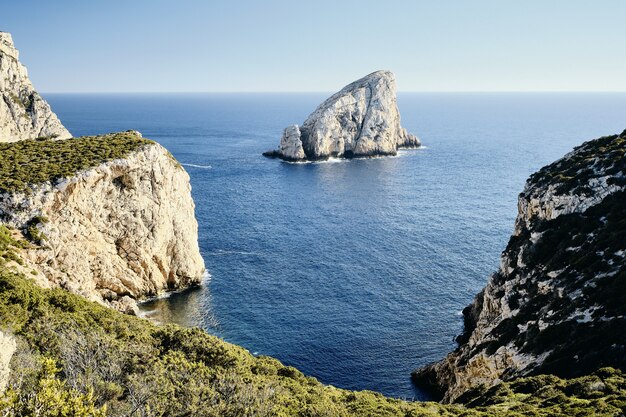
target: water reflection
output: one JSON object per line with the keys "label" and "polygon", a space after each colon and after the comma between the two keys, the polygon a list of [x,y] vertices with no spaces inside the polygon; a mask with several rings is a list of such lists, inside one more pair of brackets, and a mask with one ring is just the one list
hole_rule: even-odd
{"label": "water reflection", "polygon": [[175,323],[184,326],[194,326],[200,323],[209,327],[207,330],[215,332],[219,329],[219,323],[213,312],[211,296],[208,286],[208,281],[203,286],[187,289],[183,291],[171,293],[166,296],[155,298],[139,304],[140,315],[158,323]]}

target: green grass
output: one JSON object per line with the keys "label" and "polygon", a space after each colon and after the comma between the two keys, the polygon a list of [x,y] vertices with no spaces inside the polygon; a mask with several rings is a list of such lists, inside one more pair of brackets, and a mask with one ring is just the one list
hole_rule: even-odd
{"label": "green grass", "polygon": [[66,140],[56,141],[44,138],[7,143],[0,143],[0,192],[26,191],[30,185],[37,184],[69,177],[82,170],[99,165],[104,162],[124,157],[144,145],[155,143],[140,137],[131,131],[99,136],[88,136]]}

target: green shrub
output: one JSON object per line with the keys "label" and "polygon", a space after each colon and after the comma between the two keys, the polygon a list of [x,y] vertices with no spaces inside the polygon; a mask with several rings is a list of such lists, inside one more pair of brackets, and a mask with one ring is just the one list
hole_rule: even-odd
{"label": "green shrub", "polygon": [[[626,379],[620,371],[604,368],[591,377],[568,380],[543,376],[527,378],[468,393],[463,399],[467,406],[401,401],[370,392],[352,392],[323,385],[272,358],[252,356],[243,348],[227,343],[196,328],[183,328],[175,325],[157,326],[143,319],[122,314],[60,289],[42,289],[21,275],[0,269],[0,328],[9,329],[22,341],[33,362],[44,361],[47,371],[32,371],[25,380],[24,373],[13,375],[8,397],[0,403],[0,412],[9,415],[29,415],[32,404],[18,398],[37,398],[48,406],[47,416],[67,415],[130,415],[136,410],[136,415],[339,416],[493,416],[526,415],[549,416],[592,415],[618,415],[618,411],[626,402]],[[32,381],[21,386],[16,379]],[[19,365],[13,370],[29,368]]]}
{"label": "green shrub", "polygon": [[[183,416],[368,416],[392,417],[421,416],[610,416],[619,415],[626,402],[626,379],[621,372],[610,368],[601,369],[592,376],[568,380],[545,376],[532,377],[471,391],[463,397],[464,404],[445,405],[429,402],[409,402],[390,398],[368,391],[354,392],[323,385],[316,380],[269,357],[255,357],[243,348],[228,343],[197,328],[184,328],[174,325],[157,326],[146,320],[125,315],[60,289],[42,289],[23,276],[0,266],[0,330],[13,332],[21,346],[12,359],[12,371],[8,389],[0,402],[0,415],[81,416]],[[5,226],[0,226],[0,247],[11,248],[21,245]]]}
{"label": "green shrub", "polygon": [[144,145],[155,143],[141,137],[131,131],[97,136],[88,136],[66,140],[56,141],[51,138],[41,138],[8,143],[0,143],[0,192],[25,191],[29,185],[42,183],[69,177],[80,171],[114,159],[122,158]]}

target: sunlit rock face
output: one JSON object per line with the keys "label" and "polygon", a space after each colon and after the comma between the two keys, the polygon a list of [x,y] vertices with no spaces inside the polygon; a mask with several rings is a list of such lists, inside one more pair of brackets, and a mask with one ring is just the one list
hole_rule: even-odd
{"label": "sunlit rock face", "polygon": [[136,301],[168,291],[200,284],[205,272],[204,262],[199,251],[198,238],[198,226],[195,216],[189,176],[167,150],[155,143],[143,146],[126,157],[106,162],[59,181],[33,185],[26,191],[0,193],[0,222],[21,231],[33,224],[45,238],[40,245],[31,245],[21,251],[27,271],[33,270],[39,272],[33,278],[43,287],[61,287],[90,299],[130,313],[134,312]]}
{"label": "sunlit rock face", "polygon": [[389,71],[377,71],[351,83],[319,105],[301,126],[293,125],[284,130],[279,150],[266,152],[266,156],[277,157],[290,161],[321,160],[333,157],[367,157],[389,155],[395,155],[400,148],[415,148],[421,145],[419,139],[400,126],[400,116],[397,105],[395,76]]}
{"label": "sunlit rock face", "polygon": [[17,345],[15,340],[12,335],[8,333],[0,331],[0,395],[4,392],[9,381],[10,371],[10,365],[11,359],[16,350]]}
{"label": "sunlit rock face", "polygon": [[11,35],[0,31],[0,142],[7,142],[44,137],[60,139],[66,139],[71,137],[70,132],[63,126],[46,101],[37,93],[28,77],[27,69],[20,63],[18,51],[15,49]]}
{"label": "sunlit rock face", "polygon": [[588,374],[604,366],[626,369],[626,154],[626,132],[586,142],[561,159],[543,168],[529,178],[518,202],[519,211],[514,232],[502,256],[500,269],[491,276],[486,287],[464,311],[465,331],[458,339],[459,347],[442,361],[415,371],[414,378],[418,384],[430,386],[440,393],[445,401],[463,400],[463,392],[482,384],[492,385],[502,380],[543,373],[572,377]]}

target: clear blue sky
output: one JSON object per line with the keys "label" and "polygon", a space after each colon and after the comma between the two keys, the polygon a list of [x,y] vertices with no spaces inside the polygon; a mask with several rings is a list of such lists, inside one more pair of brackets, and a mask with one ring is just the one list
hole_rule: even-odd
{"label": "clear blue sky", "polygon": [[493,0],[372,1],[366,0],[267,0],[263,1],[223,0],[66,0],[1,0],[0,30],[11,32],[36,87],[43,92],[279,91],[332,91],[361,76],[378,69],[395,71],[400,91],[626,91],[626,0],[521,0],[517,1]]}

